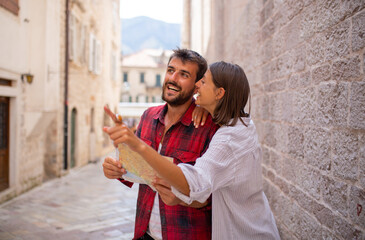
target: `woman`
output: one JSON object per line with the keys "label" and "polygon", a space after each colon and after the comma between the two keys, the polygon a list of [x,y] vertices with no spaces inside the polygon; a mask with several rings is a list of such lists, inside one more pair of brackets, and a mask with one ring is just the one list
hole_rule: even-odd
{"label": "woman", "polygon": [[[161,177],[169,182],[175,195],[185,202],[190,203],[195,200],[203,202],[212,194],[213,223],[212,232],[213,239],[280,239],[274,218],[262,188],[262,182],[261,163],[262,155],[255,127],[249,115],[244,110],[250,95],[250,88],[244,72],[238,65],[222,62],[218,62],[211,65],[202,79],[196,84],[198,93],[196,99],[196,103],[207,110],[213,117],[214,121],[221,126],[214,136],[207,151],[202,157],[197,159],[195,165],[183,164],[175,165],[165,159],[154,150],[141,141],[125,126],[118,126],[111,128],[104,128],[116,145],[120,143],[126,143],[133,150],[139,153],[156,171]],[[157,179],[155,187],[160,187]]]}

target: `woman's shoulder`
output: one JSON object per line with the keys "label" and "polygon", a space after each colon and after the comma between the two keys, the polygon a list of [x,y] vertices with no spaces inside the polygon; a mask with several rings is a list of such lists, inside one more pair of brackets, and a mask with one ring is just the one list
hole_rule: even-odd
{"label": "woman's shoulder", "polygon": [[243,138],[251,133],[255,133],[256,130],[253,121],[249,118],[242,118],[241,117],[242,121],[238,120],[235,125],[231,126],[224,125],[219,128],[215,135],[219,136],[220,139],[228,140],[232,140],[236,137]]}

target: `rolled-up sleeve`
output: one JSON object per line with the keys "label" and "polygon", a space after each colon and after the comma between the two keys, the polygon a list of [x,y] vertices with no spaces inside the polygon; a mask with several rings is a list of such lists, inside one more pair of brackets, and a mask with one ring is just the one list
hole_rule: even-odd
{"label": "rolled-up sleeve", "polygon": [[214,191],[229,184],[234,178],[234,172],[235,168],[231,161],[233,159],[232,155],[232,151],[230,147],[230,141],[219,139],[216,133],[206,153],[202,157],[197,159],[194,166],[187,164],[180,164],[178,165],[184,174],[189,186],[190,192],[190,196],[187,196],[178,191],[176,188],[172,187],[172,192],[179,198],[187,204],[191,204],[192,201],[205,202]]}
{"label": "rolled-up sleeve", "polygon": [[187,196],[180,192],[172,186],[172,191],[176,196],[187,204],[191,204],[195,200],[202,203],[206,201],[209,197],[212,191],[211,190],[211,184],[209,180],[205,175],[201,173],[201,169],[188,164],[179,164],[178,166],[180,167],[187,180],[189,186],[190,192],[190,196]]}

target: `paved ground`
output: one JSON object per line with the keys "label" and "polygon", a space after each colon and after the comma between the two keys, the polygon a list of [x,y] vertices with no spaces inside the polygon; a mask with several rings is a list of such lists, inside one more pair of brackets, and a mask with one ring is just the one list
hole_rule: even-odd
{"label": "paved ground", "polygon": [[133,186],[133,188],[129,189],[116,180],[110,180],[105,178],[102,171],[101,160],[98,163],[90,164],[79,169],[74,169],[67,175],[61,178],[49,181],[38,187],[18,197],[0,205],[0,239],[13,240],[41,240],[46,239],[61,240],[80,240],[87,239],[91,240],[95,239],[99,240],[132,239],[134,230],[135,208],[138,185]]}

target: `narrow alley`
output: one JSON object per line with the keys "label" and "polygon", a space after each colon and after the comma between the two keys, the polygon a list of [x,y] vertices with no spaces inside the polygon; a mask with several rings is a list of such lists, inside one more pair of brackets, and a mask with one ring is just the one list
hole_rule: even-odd
{"label": "narrow alley", "polygon": [[116,180],[111,180],[104,177],[102,169],[102,159],[94,164],[89,164],[83,167],[71,170],[69,174],[61,178],[55,179],[45,183],[41,186],[37,187],[22,195],[0,205],[0,239],[5,240],[13,240],[18,239],[35,240],[50,239],[57,240],[108,239],[112,240],[121,239],[132,239],[134,228],[135,208],[138,186],[136,185],[129,189]]}

